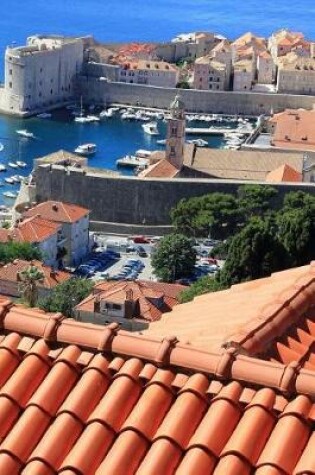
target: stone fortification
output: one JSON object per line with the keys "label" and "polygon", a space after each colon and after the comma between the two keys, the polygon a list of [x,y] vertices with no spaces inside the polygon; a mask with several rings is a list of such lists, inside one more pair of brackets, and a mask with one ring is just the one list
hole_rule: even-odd
{"label": "stone fortification", "polygon": [[[217,180],[205,179],[177,179],[173,180],[161,179],[148,179],[142,180],[135,177],[126,177],[122,176],[112,177],[86,169],[68,168],[58,165],[47,164],[36,167],[36,197],[37,201],[56,200],[74,203],[85,207],[91,210],[91,220],[97,222],[98,230],[106,228],[105,223],[122,223],[130,225],[147,226],[166,226],[170,224],[170,210],[183,198],[188,198],[212,192],[230,192],[235,193],[240,184],[248,184],[248,181]],[[272,185],[279,190],[279,199],[288,191],[301,190],[315,194],[315,185],[308,183],[293,183]]]}

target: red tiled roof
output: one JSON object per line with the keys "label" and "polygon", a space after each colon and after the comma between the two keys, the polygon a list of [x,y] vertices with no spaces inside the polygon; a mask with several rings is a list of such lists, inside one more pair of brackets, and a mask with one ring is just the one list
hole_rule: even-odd
{"label": "red tiled roof", "polygon": [[[133,300],[139,302],[139,315],[135,315],[135,318],[150,321],[155,321],[159,320],[162,314],[170,311],[178,302],[178,294],[187,287],[176,284],[159,284],[148,281],[120,282],[114,282],[108,281],[95,285],[93,293],[76,306],[76,311],[94,312],[94,304],[97,297],[104,301],[124,303],[127,297],[127,293],[131,291]],[[164,304],[159,307],[154,303],[154,299],[162,299]]]}
{"label": "red tiled roof", "polygon": [[[11,240],[16,241],[25,241],[33,243],[37,242],[41,242],[56,234],[61,227],[55,223],[42,218],[36,215],[33,216],[24,220],[16,225],[15,227],[7,231],[7,238],[6,242]],[[4,240],[1,242],[5,242]]]}
{"label": "red tiled roof", "polygon": [[94,475],[189,475],[249,475],[255,473],[259,475],[302,475],[314,473],[315,372],[239,355],[230,350],[222,354],[210,353],[179,344],[172,338],[162,340],[146,338],[118,330],[116,324],[105,327],[79,323],[56,315],[48,315],[35,309],[27,309],[2,299],[0,303],[1,328],[0,345],[0,473],[6,475]]}
{"label": "red tiled roof", "polygon": [[44,265],[42,262],[36,260],[28,261],[17,259],[12,262],[5,265],[0,266],[0,280],[3,280],[13,282],[19,282],[17,277],[20,272],[32,265],[36,267],[43,273],[44,277],[42,282],[39,282],[39,287],[43,287],[49,289],[54,288],[58,284],[67,280],[72,276],[67,271],[55,271],[49,266]]}
{"label": "red tiled roof", "polygon": [[154,164],[150,166],[138,175],[141,177],[144,178],[174,178],[179,172],[179,170],[167,160],[165,159],[161,159],[161,160]]}
{"label": "red tiled roof", "polygon": [[314,126],[315,114],[315,110],[309,110],[299,109],[297,110],[286,110],[283,112],[276,114],[270,119],[270,123],[275,125],[275,130],[272,136],[271,144],[276,147],[291,149],[306,150],[315,150],[315,130]]}
{"label": "red tiled roof", "polygon": [[36,215],[41,217],[44,219],[61,223],[72,223],[77,221],[85,216],[89,214],[89,210],[85,208],[72,204],[54,201],[47,201],[37,205],[23,214],[27,217]]}
{"label": "red tiled roof", "polygon": [[269,172],[266,176],[266,181],[269,182],[299,182],[303,181],[303,175],[296,170],[292,167],[287,164],[283,164],[278,168]]}

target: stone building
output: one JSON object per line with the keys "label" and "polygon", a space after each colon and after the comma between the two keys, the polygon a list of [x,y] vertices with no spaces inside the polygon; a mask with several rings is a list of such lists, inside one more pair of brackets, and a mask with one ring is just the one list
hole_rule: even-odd
{"label": "stone building", "polygon": [[209,53],[212,49],[220,40],[217,36],[209,32],[192,32],[194,33],[181,34],[172,39],[171,42],[164,43],[157,46],[155,52],[158,57],[169,62],[174,63],[180,60],[193,60]]}
{"label": "stone building", "polygon": [[195,89],[207,90],[211,90],[215,91],[220,90],[227,90],[229,86],[230,80],[230,72],[231,68],[227,64],[220,62],[209,55],[197,59],[195,63],[194,70],[194,82],[193,84]]}
{"label": "stone building", "polygon": [[119,82],[156,86],[168,88],[175,88],[179,78],[179,71],[177,67],[164,61],[154,61],[141,60],[134,62],[128,62],[120,66]]}
{"label": "stone building", "polygon": [[184,157],[185,135],[185,105],[177,94],[174,101],[170,104],[170,113],[171,117],[168,121],[167,128],[166,151],[166,160],[170,162],[174,167],[180,170],[183,164]]}
{"label": "stone building", "polygon": [[315,59],[311,58],[300,57],[295,53],[290,53],[278,61],[277,86],[277,92],[281,93],[298,94],[306,94],[315,95]]}
{"label": "stone building", "polygon": [[255,77],[255,69],[253,61],[249,59],[245,59],[247,60],[242,60],[235,63],[234,64],[233,91],[249,91],[252,89]]}
{"label": "stone building", "polygon": [[277,63],[278,59],[284,56],[293,51],[297,52],[299,56],[306,56],[306,57],[310,55],[310,43],[305,40],[303,33],[297,32],[292,32],[286,29],[282,29],[272,34],[268,41],[268,47],[272,56],[273,60]]}
{"label": "stone building", "polygon": [[275,65],[273,60],[269,52],[265,51],[258,53],[257,60],[257,80],[259,84],[270,84],[274,81],[275,69]]}
{"label": "stone building", "polygon": [[4,106],[7,111],[13,113],[25,113],[35,110],[42,110],[53,107],[59,106],[74,98],[75,94],[75,87],[74,80],[81,71],[84,57],[84,38],[67,38],[60,36],[46,36],[36,35],[28,38],[26,46],[8,47],[5,54],[5,89]]}

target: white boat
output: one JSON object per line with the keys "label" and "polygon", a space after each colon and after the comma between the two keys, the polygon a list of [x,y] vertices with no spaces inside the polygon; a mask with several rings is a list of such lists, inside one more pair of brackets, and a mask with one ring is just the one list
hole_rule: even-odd
{"label": "white boat", "polygon": [[21,181],[20,177],[19,175],[15,175],[11,177],[14,183],[20,183]]}
{"label": "white boat", "polygon": [[135,156],[138,158],[149,158],[151,156],[152,152],[153,151],[148,150],[140,149],[135,152]]}
{"label": "white boat", "polygon": [[14,192],[6,191],[7,192],[3,192],[3,194],[5,197],[15,199],[18,195],[18,194]]}
{"label": "white boat", "polygon": [[18,161],[20,160],[16,161],[16,163],[18,166],[18,167],[22,168],[26,168],[27,166],[26,162],[22,161]]}
{"label": "white boat", "polygon": [[100,113],[100,117],[101,119],[105,118],[109,118],[113,117],[114,113],[113,113],[112,109],[109,109],[105,110],[101,112]]}
{"label": "white boat", "polygon": [[88,115],[87,114],[86,119],[88,119],[89,122],[98,122],[100,121],[100,117],[99,117],[95,115]]}
{"label": "white boat", "polygon": [[39,114],[38,113],[37,118],[44,119],[48,119],[52,117],[52,114],[50,113],[44,112]]}
{"label": "white boat", "polygon": [[4,181],[9,184],[14,184],[15,182],[13,178],[14,177],[8,177],[4,178]]}
{"label": "white boat", "polygon": [[76,153],[80,155],[84,155],[87,156],[95,154],[97,149],[97,145],[92,143],[86,143],[88,144],[83,144],[78,146],[74,151]]}
{"label": "white boat", "polygon": [[160,139],[162,140],[157,140],[157,142],[156,143],[160,145],[166,145],[166,139]]}
{"label": "white boat", "polygon": [[1,142],[0,144],[0,151],[1,153],[4,149],[4,146]]}
{"label": "white boat", "polygon": [[75,117],[74,121],[78,123],[89,123],[93,121],[87,116],[82,116],[80,113],[80,116]]}
{"label": "white boat", "polygon": [[19,129],[21,130],[17,130],[16,133],[21,136],[25,138],[34,138],[34,134],[33,133],[28,131],[25,129]]}
{"label": "white boat", "polygon": [[148,165],[148,161],[147,159],[134,156],[130,155],[128,155],[118,160],[117,159],[116,164],[117,166],[134,167],[145,167]]}
{"label": "white boat", "polygon": [[3,172],[7,170],[6,166],[2,164],[0,164],[0,172]]}
{"label": "white boat", "polygon": [[154,136],[159,135],[159,132],[157,127],[157,123],[155,122],[149,122],[145,124],[142,124],[142,127],[145,133],[146,133],[149,135]]}
{"label": "white boat", "polygon": [[8,166],[12,168],[18,168],[18,167],[17,163],[13,162],[8,162]]}
{"label": "white boat", "polygon": [[134,113],[126,112],[122,114],[121,117],[122,120],[132,120],[136,119],[136,115]]}
{"label": "white boat", "polygon": [[199,147],[203,147],[208,146],[208,142],[200,138],[200,139],[189,140],[187,141],[189,144],[193,144]]}

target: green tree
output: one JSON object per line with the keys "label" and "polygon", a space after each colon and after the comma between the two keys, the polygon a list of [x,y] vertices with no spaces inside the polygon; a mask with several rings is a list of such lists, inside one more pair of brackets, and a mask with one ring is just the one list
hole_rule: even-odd
{"label": "green tree", "polygon": [[263,220],[259,218],[252,218],[252,220],[238,233],[231,239],[225,264],[220,276],[220,283],[224,286],[228,287],[234,284],[267,276],[276,271],[283,269],[285,266],[285,251],[282,245],[277,239],[275,231],[273,220]]}
{"label": "green tree", "polygon": [[232,194],[218,193],[212,193],[200,197],[196,197],[189,199],[182,199],[178,204],[171,212],[171,217],[172,223],[177,232],[190,236],[195,236],[205,237],[209,235],[216,239],[224,239],[231,234],[235,232],[240,218],[237,201]]}
{"label": "green tree", "polygon": [[50,312],[60,312],[66,316],[71,317],[73,313],[73,308],[90,294],[94,285],[92,281],[84,279],[70,279],[57,285],[48,297],[39,301],[39,306],[44,310]]}
{"label": "green tree", "polygon": [[29,261],[37,259],[37,260],[41,260],[41,254],[38,248],[27,242],[22,242],[10,241],[7,243],[0,243],[0,262],[6,263],[12,261],[16,259],[23,259]]}
{"label": "green tree", "polygon": [[190,86],[188,82],[186,81],[181,81],[176,84],[176,88],[183,89],[190,89]]}
{"label": "green tree", "polygon": [[209,276],[205,276],[199,279],[188,288],[181,292],[179,297],[180,303],[185,303],[190,301],[194,299],[195,297],[206,293],[215,292],[223,289],[224,287],[217,278]]}
{"label": "green tree", "polygon": [[306,207],[303,209],[288,209],[279,213],[277,218],[278,230],[278,239],[283,245],[287,253],[286,260],[287,267],[295,267],[307,264],[313,259],[315,258],[315,250],[314,246],[315,238],[315,208]]}
{"label": "green tree", "polygon": [[250,217],[263,215],[272,205],[272,201],[278,193],[276,189],[270,186],[264,185],[246,185],[238,188],[237,195],[239,210],[245,221],[247,221]]}
{"label": "green tree", "polygon": [[30,307],[34,307],[36,305],[38,297],[38,283],[43,282],[44,275],[36,266],[32,265],[22,271],[18,273],[19,289],[23,299]]}
{"label": "green tree", "polygon": [[192,245],[191,240],[185,236],[180,234],[173,234],[165,237],[161,240],[156,251],[153,253],[152,260],[152,265],[157,276],[158,277],[165,282],[173,282],[180,278],[190,276],[194,269],[196,258],[196,252]]}
{"label": "green tree", "polygon": [[298,192],[291,192],[286,194],[284,198],[283,204],[283,208],[285,211],[290,210],[302,209],[309,208],[314,209],[315,207],[315,196],[301,191],[296,191]]}

